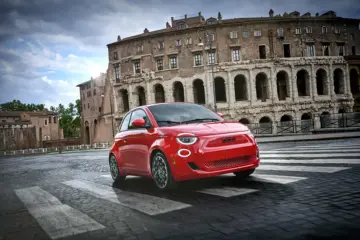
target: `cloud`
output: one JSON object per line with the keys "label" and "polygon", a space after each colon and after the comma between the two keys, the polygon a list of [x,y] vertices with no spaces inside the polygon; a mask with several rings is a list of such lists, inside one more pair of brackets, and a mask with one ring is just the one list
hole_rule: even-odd
{"label": "cloud", "polygon": [[359,17],[359,8],[356,0],[331,1],[319,0],[315,2],[308,0],[299,1],[277,0],[254,0],[247,2],[232,0],[222,2],[203,0],[194,1],[186,0],[175,0],[171,1],[161,0],[78,0],[69,2],[65,0],[0,0],[0,90],[6,89],[0,96],[0,102],[10,101],[15,98],[28,103],[67,104],[79,98],[76,84],[89,80],[91,76],[96,77],[102,72],[106,72],[108,58],[106,44],[116,41],[117,36],[126,37],[141,33],[147,27],[150,31],[164,28],[166,21],[170,21],[171,16],[182,16],[186,14],[196,14],[201,11],[205,17],[216,16],[219,10],[224,18],[267,16],[271,7],[277,15],[296,10],[302,13],[310,11],[314,14],[330,10],[336,11],[339,16],[350,17]]}

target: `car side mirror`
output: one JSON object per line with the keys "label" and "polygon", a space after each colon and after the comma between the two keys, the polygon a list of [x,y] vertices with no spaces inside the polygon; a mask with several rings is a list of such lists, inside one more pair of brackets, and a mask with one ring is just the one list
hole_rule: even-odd
{"label": "car side mirror", "polygon": [[217,112],[217,115],[221,117],[222,118],[224,118],[224,115],[221,113]]}
{"label": "car side mirror", "polygon": [[146,123],[144,119],[140,118],[137,119],[136,119],[132,122],[132,126],[136,128],[144,128],[146,125]]}

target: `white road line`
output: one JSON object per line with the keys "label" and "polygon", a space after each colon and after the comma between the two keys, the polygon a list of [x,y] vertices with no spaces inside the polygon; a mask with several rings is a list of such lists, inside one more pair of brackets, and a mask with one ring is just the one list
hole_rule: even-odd
{"label": "white road line", "polygon": [[[101,175],[101,177],[108,178],[112,179],[111,174],[103,174],[105,175]],[[141,178],[138,176],[129,175],[125,177],[127,178],[125,179],[132,178]]]}
{"label": "white road line", "polygon": [[83,191],[95,197],[100,198],[128,207],[132,209],[137,210],[150,215],[155,215],[190,207],[191,205],[167,199],[133,192],[128,192],[113,188],[105,185],[93,183],[92,182],[76,180],[64,182],[62,183],[64,184]]}
{"label": "white road line", "polygon": [[61,203],[56,197],[45,191],[39,186],[14,190],[19,199],[25,204],[30,213],[38,222],[47,234],[53,239],[62,238],[87,232],[89,231],[93,231],[105,228],[106,227],[102,225],[83,213],[67,205]]}
{"label": "white road line", "polygon": [[286,158],[303,158],[301,159],[310,158],[312,159],[317,158],[337,158],[356,157],[360,157],[360,154],[358,153],[321,153],[317,154],[316,152],[312,153],[279,153],[275,154],[269,153],[270,154],[264,153],[260,154],[260,159],[271,158],[279,158],[277,159]]}
{"label": "white road line", "polygon": [[360,164],[360,159],[312,159],[306,160],[288,159],[264,159],[260,161],[263,163],[287,163],[291,164],[295,163],[314,164]]}
{"label": "white road line", "polygon": [[[257,174],[253,174],[248,178],[245,180],[249,181],[266,182],[270,182],[282,184],[287,184],[307,179],[307,177],[288,176],[282,175],[263,174],[259,174],[255,173]],[[235,175],[233,174],[225,174],[220,176],[224,177],[222,176],[229,177],[235,177]]]}
{"label": "white road line", "polygon": [[329,173],[333,173],[344,170],[349,169],[349,167],[327,167],[311,166],[291,165],[291,166],[271,165],[261,165],[256,169],[263,170],[283,171],[306,172],[310,172]]}
{"label": "white road line", "polygon": [[221,188],[211,188],[199,190],[194,191],[197,192],[198,192],[212,195],[224,197],[226,198],[235,196],[244,195],[250,193],[256,192],[259,190],[253,189],[242,188],[228,187],[223,187]]}
{"label": "white road line", "polygon": [[333,149],[323,150],[325,149],[317,150],[312,150],[306,149],[302,150],[298,149],[295,149],[291,150],[270,150],[260,151],[260,154],[272,154],[283,153],[281,154],[290,153],[309,153],[309,151],[317,151],[313,153],[315,154],[326,153],[358,153],[360,158],[360,149]]}
{"label": "white road line", "polygon": [[266,182],[270,182],[282,184],[287,184],[308,179],[305,177],[290,176],[278,175],[260,174],[253,174],[249,179],[249,180],[254,181]]}
{"label": "white road line", "polygon": [[298,149],[300,150],[309,149],[313,150],[318,149],[360,149],[360,145],[337,145],[331,146],[333,145],[326,145],[322,146],[318,145],[313,146],[309,145],[310,146],[296,146],[290,147],[276,148],[273,150],[294,150]]}

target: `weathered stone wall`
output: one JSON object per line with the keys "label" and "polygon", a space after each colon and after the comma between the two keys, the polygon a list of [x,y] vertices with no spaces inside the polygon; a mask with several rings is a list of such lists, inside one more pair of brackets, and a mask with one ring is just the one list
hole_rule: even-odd
{"label": "weathered stone wall", "polygon": [[22,126],[18,125],[15,125],[11,126],[0,126],[0,151],[15,150],[35,148],[39,147],[38,146],[38,142],[36,138],[36,129],[34,126],[28,125],[30,126],[24,125]]}

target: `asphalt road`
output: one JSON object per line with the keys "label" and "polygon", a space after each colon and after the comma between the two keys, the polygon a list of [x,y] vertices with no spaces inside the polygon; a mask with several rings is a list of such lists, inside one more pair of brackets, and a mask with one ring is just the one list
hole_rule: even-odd
{"label": "asphalt road", "polygon": [[183,182],[176,191],[164,192],[157,190],[152,180],[130,176],[122,186],[114,186],[108,171],[107,151],[102,151],[4,158],[0,158],[0,239],[194,239],[360,239],[360,139],[347,139],[345,140],[273,144],[260,144],[262,164],[252,177],[244,181],[236,181],[231,174],[209,179]]}

